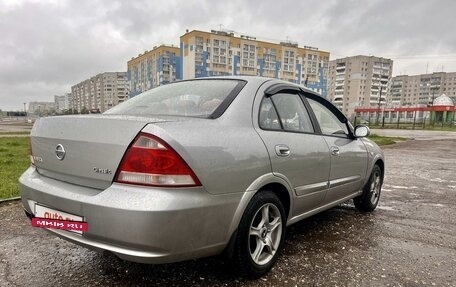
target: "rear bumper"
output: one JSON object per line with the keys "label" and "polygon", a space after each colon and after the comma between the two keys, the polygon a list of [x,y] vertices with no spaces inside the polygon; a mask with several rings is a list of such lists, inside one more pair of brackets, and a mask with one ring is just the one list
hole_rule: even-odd
{"label": "rear bumper", "polygon": [[222,195],[210,195],[202,187],[194,188],[164,189],[115,184],[104,190],[99,190],[78,186],[41,176],[32,166],[19,178],[22,202],[26,211],[33,216],[36,203],[71,214],[82,216],[88,224],[88,231],[82,235],[63,230],[49,229],[49,231],[62,238],[95,250],[112,252],[122,259],[138,262],[159,264],[179,261],[218,254],[225,248],[233,231],[233,227],[238,220],[237,215],[244,193],[234,193]]}

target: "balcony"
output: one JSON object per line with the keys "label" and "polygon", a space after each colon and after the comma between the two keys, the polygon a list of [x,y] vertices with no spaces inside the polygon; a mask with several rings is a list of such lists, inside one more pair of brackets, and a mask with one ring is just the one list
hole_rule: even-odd
{"label": "balcony", "polygon": [[344,81],[345,79],[345,75],[337,75],[336,77],[336,81]]}
{"label": "balcony", "polygon": [[344,75],[346,70],[344,69],[342,70],[336,70],[336,75]]}

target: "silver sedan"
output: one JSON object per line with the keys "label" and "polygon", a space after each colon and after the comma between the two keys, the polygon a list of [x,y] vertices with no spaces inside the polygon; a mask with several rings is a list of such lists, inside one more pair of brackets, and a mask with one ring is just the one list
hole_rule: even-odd
{"label": "silver sedan", "polygon": [[303,87],[279,80],[256,77],[225,77],[188,80],[165,85],[145,92],[100,115],[68,116],[41,118],[35,123],[31,133],[31,166],[19,179],[24,208],[33,225],[42,227],[62,238],[98,251],[110,252],[125,260],[155,264],[174,262],[219,254],[225,251],[244,275],[255,277],[263,275],[273,267],[283,245],[286,227],[298,221],[351,199],[360,211],[373,211],[378,204],[385,167],[383,154],[377,145],[368,139],[369,129],[362,125],[353,127],[341,112],[321,96]]}

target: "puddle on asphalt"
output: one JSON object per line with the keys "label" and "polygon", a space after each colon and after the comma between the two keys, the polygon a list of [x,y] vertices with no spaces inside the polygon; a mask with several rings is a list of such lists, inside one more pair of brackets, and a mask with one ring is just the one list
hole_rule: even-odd
{"label": "puddle on asphalt", "polygon": [[415,186],[399,186],[394,185],[390,186],[391,188],[398,189],[417,189],[417,187]]}
{"label": "puddle on asphalt", "polygon": [[436,207],[446,207],[448,206],[443,204],[437,203],[421,203],[424,205]]}
{"label": "puddle on asphalt", "polygon": [[390,206],[386,206],[380,205],[376,207],[378,208],[377,209],[389,211],[394,211],[396,210],[392,207]]}
{"label": "puddle on asphalt", "polygon": [[394,189],[417,189],[418,187],[413,185],[411,186],[397,185],[393,185],[385,184],[382,186],[387,187],[391,189],[382,188],[383,191],[392,191]]}

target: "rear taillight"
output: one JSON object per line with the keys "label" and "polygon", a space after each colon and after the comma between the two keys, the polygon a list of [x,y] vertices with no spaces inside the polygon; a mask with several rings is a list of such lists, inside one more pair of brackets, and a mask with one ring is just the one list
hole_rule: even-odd
{"label": "rear taillight", "polygon": [[197,177],[180,155],[162,140],[152,135],[144,133],[140,133],[133,142],[126,152],[120,164],[116,174],[115,181],[122,183],[156,186],[180,187],[185,186],[197,186],[201,185]]}

